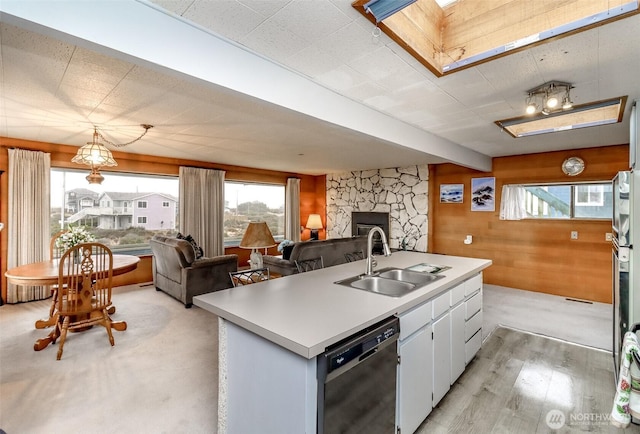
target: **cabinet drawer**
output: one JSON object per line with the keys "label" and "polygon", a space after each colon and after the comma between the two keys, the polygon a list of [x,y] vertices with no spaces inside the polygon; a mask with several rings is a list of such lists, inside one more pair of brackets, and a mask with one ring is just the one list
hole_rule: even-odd
{"label": "cabinet drawer", "polygon": [[482,332],[478,331],[469,341],[465,343],[465,363],[468,364],[473,358],[480,349],[482,342]]}
{"label": "cabinet drawer", "polygon": [[450,290],[450,306],[454,306],[464,300],[465,294],[465,290],[466,286],[465,282],[462,283],[454,287]]}
{"label": "cabinet drawer", "polygon": [[478,311],[475,315],[465,322],[465,342],[475,335],[477,331],[481,329],[482,325],[483,316],[482,311]]}
{"label": "cabinet drawer", "polygon": [[477,313],[477,312],[481,310],[482,306],[482,294],[483,293],[479,292],[464,302],[466,311],[465,318],[467,320]]}
{"label": "cabinet drawer", "polygon": [[468,296],[472,294],[476,291],[482,288],[482,273],[480,273],[476,275],[465,281],[465,296]]}
{"label": "cabinet drawer", "polygon": [[399,317],[400,323],[400,335],[399,339],[403,340],[408,337],[431,321],[431,302],[429,301],[413,308]]}
{"label": "cabinet drawer", "polygon": [[450,298],[449,291],[445,292],[433,300],[432,301],[432,306],[433,308],[432,313],[432,317],[434,320],[449,310],[450,306]]}

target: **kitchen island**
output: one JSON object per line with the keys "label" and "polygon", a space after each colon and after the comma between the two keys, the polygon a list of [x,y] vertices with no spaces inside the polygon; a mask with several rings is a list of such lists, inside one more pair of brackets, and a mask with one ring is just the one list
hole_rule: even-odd
{"label": "kitchen island", "polygon": [[390,297],[333,283],[365,272],[365,261],[358,261],[311,272],[289,276],[251,285],[219,291],[194,297],[194,304],[219,316],[219,378],[218,433],[251,432],[316,433],[317,391],[317,368],[316,357],[324,352],[326,348],[386,318],[404,313],[435,299],[491,265],[489,260],[401,251],[393,253],[390,257],[377,257],[378,269],[386,267],[406,268],[422,263],[451,267],[440,273],[445,277],[399,298]]}

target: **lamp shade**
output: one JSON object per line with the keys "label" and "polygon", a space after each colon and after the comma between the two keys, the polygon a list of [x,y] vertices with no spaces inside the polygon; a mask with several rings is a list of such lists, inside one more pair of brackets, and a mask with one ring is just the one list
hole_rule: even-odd
{"label": "lamp shade", "polygon": [[307,221],[306,226],[307,229],[322,229],[323,225],[319,214],[310,214]]}
{"label": "lamp shade", "polygon": [[276,243],[266,222],[250,222],[239,245],[240,248],[252,249],[274,247]]}
{"label": "lamp shade", "polygon": [[87,142],[87,144],[81,147],[71,161],[75,163],[88,165],[92,167],[113,166],[118,166],[110,150],[108,149],[98,141],[98,136],[97,131],[94,131],[93,140],[92,142]]}

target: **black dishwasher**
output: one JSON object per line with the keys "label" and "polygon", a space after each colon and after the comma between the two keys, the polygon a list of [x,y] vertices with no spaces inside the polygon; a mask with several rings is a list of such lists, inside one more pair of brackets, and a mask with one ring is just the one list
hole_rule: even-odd
{"label": "black dishwasher", "polygon": [[318,356],[318,409],[317,434],[376,433],[392,434],[396,432],[395,414],[396,402],[396,373],[398,361],[397,350],[397,342],[399,335],[399,320],[395,317],[391,317],[341,341],[328,348],[326,352]]}

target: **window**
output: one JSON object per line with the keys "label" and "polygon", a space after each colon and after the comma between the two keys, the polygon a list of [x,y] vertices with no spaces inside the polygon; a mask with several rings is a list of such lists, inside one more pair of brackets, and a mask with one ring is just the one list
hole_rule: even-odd
{"label": "window", "polygon": [[532,185],[525,185],[525,206],[528,218],[583,219],[612,219],[612,186],[610,182],[602,183],[560,184]]}
{"label": "window", "polygon": [[[108,172],[101,173],[105,179],[101,185],[89,185],[86,180],[86,171],[59,169],[51,169],[51,235],[68,226],[85,226],[95,237],[97,241],[107,245],[116,253],[144,254],[149,252],[148,240],[155,234],[176,235],[178,226],[178,204],[179,182],[178,177],[170,176],[151,176],[123,174]],[[135,206],[146,210],[146,216],[141,216]],[[169,203],[168,208],[163,205]]]}
{"label": "window", "polygon": [[167,208],[170,207],[170,203],[168,201],[164,201],[163,203],[162,201],[162,206],[163,208]]}
{"label": "window", "polygon": [[575,189],[575,202],[576,206],[602,206],[604,203],[604,189],[602,185],[578,185]]}
{"label": "window", "polygon": [[276,241],[284,240],[284,221],[285,187],[281,185],[236,182],[232,181],[225,181],[224,246],[238,246],[250,221],[265,221]]}

